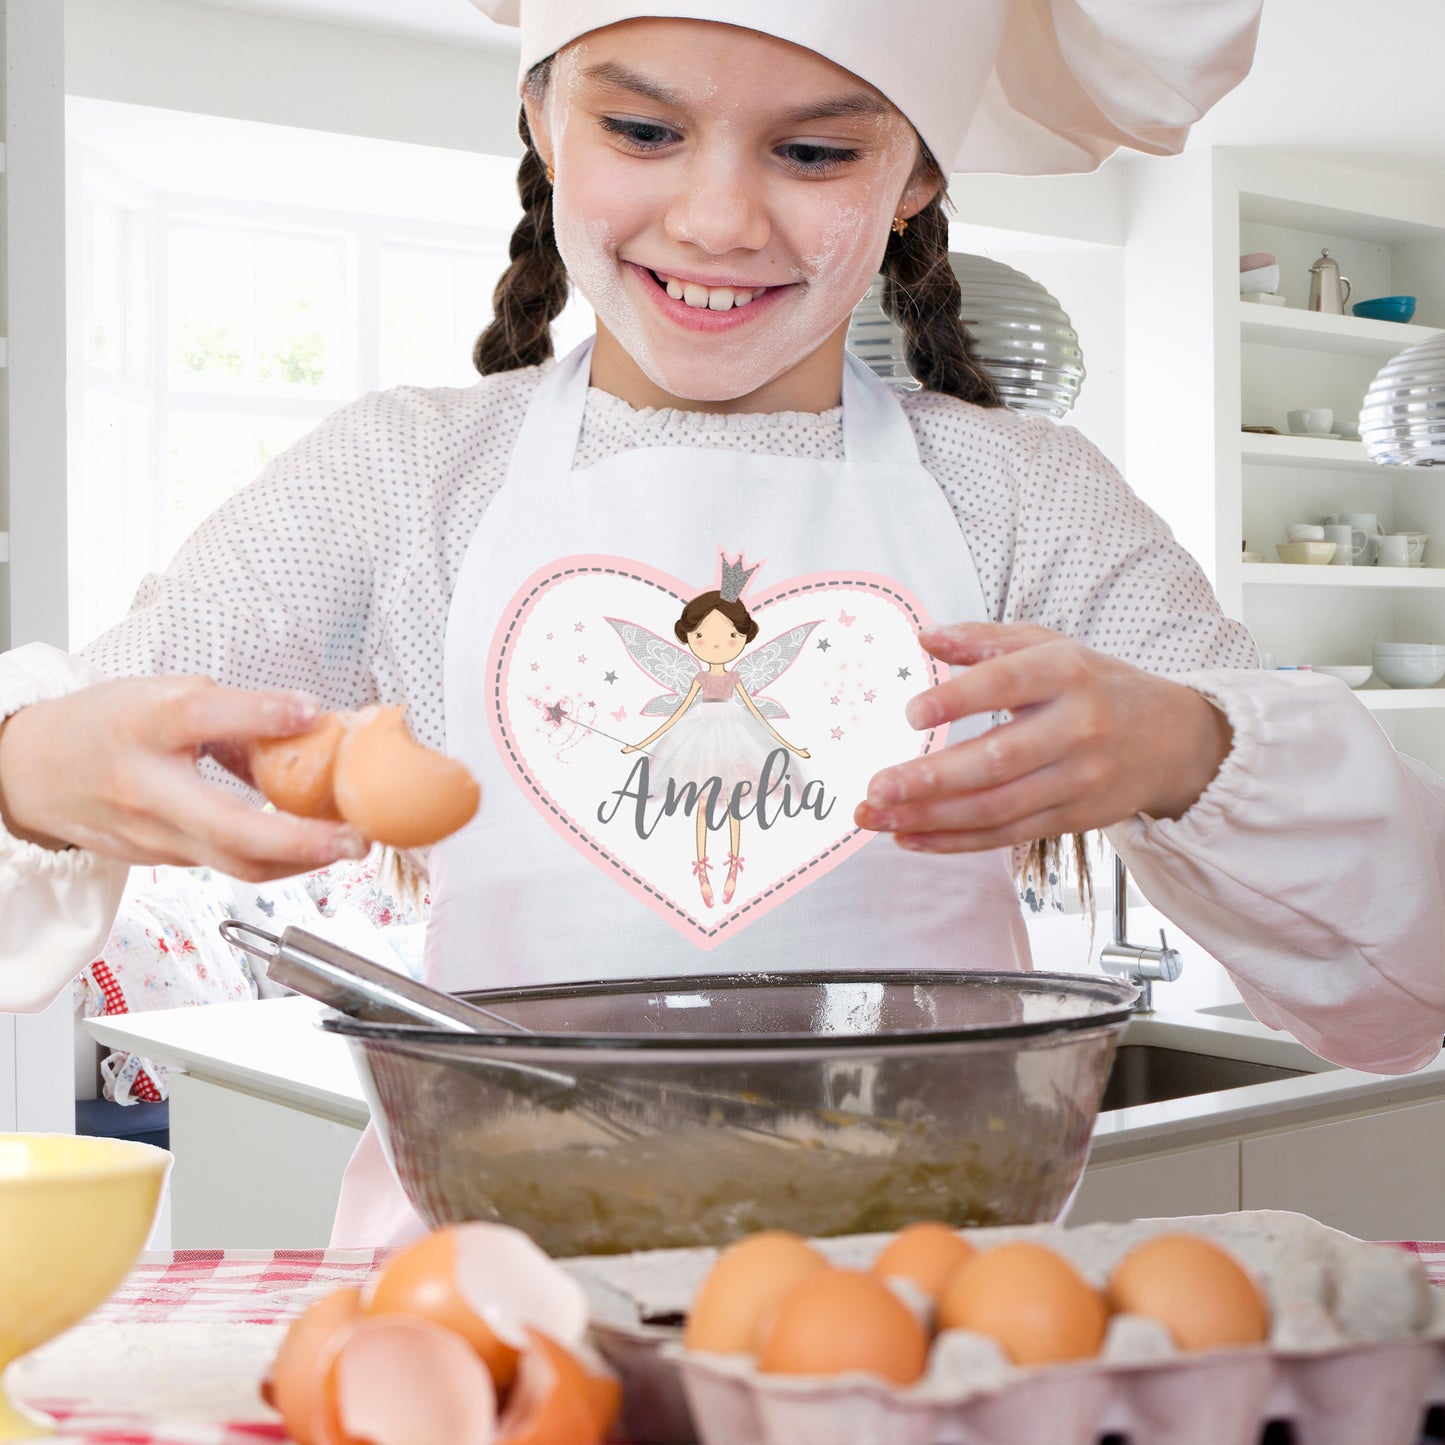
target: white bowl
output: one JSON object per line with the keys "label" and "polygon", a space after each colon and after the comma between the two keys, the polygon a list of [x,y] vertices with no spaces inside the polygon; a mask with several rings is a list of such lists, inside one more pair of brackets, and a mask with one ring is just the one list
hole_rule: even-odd
{"label": "white bowl", "polygon": [[1280,277],[1280,269],[1278,263],[1239,272],[1240,292],[1264,292],[1271,293],[1277,290]]}
{"label": "white bowl", "polygon": [[1336,543],[1324,541],[1299,541],[1276,544],[1276,550],[1281,562],[1294,564],[1317,565],[1329,564],[1336,550]]}
{"label": "white bowl", "polygon": [[1311,667],[1314,672],[1336,678],[1352,689],[1360,687],[1371,678],[1373,670],[1371,664],[1338,666],[1328,666],[1315,664]]}
{"label": "white bowl", "polygon": [[1280,294],[1265,292],[1241,292],[1241,299],[1246,302],[1279,306],[1286,306],[1288,297]]}
{"label": "white bowl", "polygon": [[1373,672],[1380,680],[1393,688],[1420,688],[1433,686],[1445,677],[1445,653],[1441,657],[1374,654],[1373,659]]}
{"label": "white bowl", "polygon": [[1445,658],[1445,644],[1416,642],[1376,641],[1371,646],[1372,656],[1391,656]]}

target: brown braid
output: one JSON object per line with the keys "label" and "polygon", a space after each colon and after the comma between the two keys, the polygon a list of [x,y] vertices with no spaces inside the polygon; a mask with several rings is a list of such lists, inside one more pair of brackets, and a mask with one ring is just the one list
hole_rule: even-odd
{"label": "brown braid", "polygon": [[[882,267],[884,279],[883,308],[902,331],[907,369],[924,389],[946,394],[986,408],[1002,405],[993,382],[975,360],[972,340],[960,319],[961,295],[958,279],[948,260],[948,228],[945,177],[925,147],[919,165],[939,186],[932,200],[910,219],[902,234],[890,233]],[[1064,838],[1052,837],[1031,842],[1023,859],[1020,880],[1025,888],[1035,879],[1041,894],[1047,890],[1050,872],[1063,876]],[[1085,836],[1073,834],[1072,852],[1081,898],[1092,907],[1092,891]]]}
{"label": "brown braid", "polygon": [[[519,117],[518,131],[526,147],[516,180],[524,212],[512,235],[508,249],[511,263],[500,279],[493,295],[494,318],[478,337],[473,350],[474,365],[481,376],[543,363],[554,354],[550,326],[566,305],[569,287],[565,267],[556,245],[552,214],[552,190],[542,159],[533,146],[524,106]],[[530,94],[541,94],[551,61],[543,61],[530,72],[526,83]]]}

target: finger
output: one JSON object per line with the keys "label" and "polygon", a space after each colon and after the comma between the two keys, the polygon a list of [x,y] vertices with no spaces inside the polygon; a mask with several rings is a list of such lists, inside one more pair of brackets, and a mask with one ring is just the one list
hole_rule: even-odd
{"label": "finger", "polygon": [[1058,837],[1086,830],[1071,823],[1063,809],[1048,809],[999,828],[894,835],[894,841],[899,847],[911,852],[944,854],[982,852],[1028,844],[1042,838]]}
{"label": "finger", "polygon": [[1012,624],[969,622],[924,627],[920,632],[919,640],[924,649],[939,660],[954,665],[969,665],[1030,647],[1061,639],[1063,634],[1032,624],[1016,623]]}
{"label": "finger", "polygon": [[865,801],[855,809],[854,820],[862,827],[898,835],[1002,829],[1057,807],[1087,808],[1088,801],[1074,784],[1076,769],[1066,762],[1041,768],[1006,784],[963,794],[944,794],[926,801],[879,809]]}
{"label": "finger", "polygon": [[277,690],[267,691],[221,688],[204,679],[187,679],[175,689],[172,706],[163,711],[156,740],[167,751],[194,750],[210,742],[243,740],[248,738],[287,736],[305,730],[314,724],[321,711],[318,700],[304,693]]}
{"label": "finger", "polygon": [[208,756],[229,772],[252,787],[257,786],[250,767],[247,746],[243,743],[233,740],[213,740],[202,745],[199,751],[201,756]]}
{"label": "finger", "polygon": [[904,712],[912,727],[924,731],[970,716],[1008,711],[1015,713],[1045,701],[1081,684],[1086,676],[1083,654],[1076,648],[1052,639],[1021,651],[1000,654],[973,665],[909,700]]}
{"label": "finger", "polygon": [[881,771],[869,783],[865,801],[878,811],[942,798],[996,788],[1060,761],[1075,745],[1069,721],[1073,709],[1061,704],[1037,709],[965,742],[957,743]]}

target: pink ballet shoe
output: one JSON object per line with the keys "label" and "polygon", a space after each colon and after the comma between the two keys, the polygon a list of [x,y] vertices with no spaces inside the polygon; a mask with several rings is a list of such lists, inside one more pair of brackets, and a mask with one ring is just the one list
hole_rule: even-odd
{"label": "pink ballet shoe", "polygon": [[714,904],[714,897],[708,876],[708,871],[711,867],[710,860],[705,856],[693,862],[693,874],[699,879],[701,893],[705,906],[711,908]]}
{"label": "pink ballet shoe", "polygon": [[722,900],[724,904],[728,903],[733,899],[737,881],[737,877],[744,865],[744,860],[738,855],[731,852],[728,856],[728,872],[726,877]]}

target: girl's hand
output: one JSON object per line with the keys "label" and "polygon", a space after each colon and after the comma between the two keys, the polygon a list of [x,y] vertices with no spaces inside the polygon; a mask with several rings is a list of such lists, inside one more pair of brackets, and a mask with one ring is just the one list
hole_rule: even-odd
{"label": "girl's hand", "polygon": [[810,754],[807,749],[799,748],[792,748],[791,750],[800,758],[805,759],[809,758]]}
{"label": "girl's hand", "polygon": [[621,751],[624,756],[635,752],[638,750],[637,745],[626,745],[622,747]]}
{"label": "girl's hand", "polygon": [[348,825],[264,812],[201,776],[196,765],[201,754],[210,755],[248,782],[243,743],[249,738],[285,736],[307,729],[320,713],[316,701],[294,693],[228,690],[203,677],[155,677],[106,681],[62,698],[24,707],[0,727],[0,808],[7,827],[18,836],[56,849],[71,844],[126,862],[209,866],[246,881],[261,881],[311,870],[343,857],[364,857],[365,841]]}
{"label": "girl's hand", "polygon": [[980,736],[882,771],[870,782],[867,800],[854,811],[860,827],[893,832],[901,846],[932,852],[980,851],[1109,826],[1136,813],[1175,820],[1191,807],[1217,772],[1232,744],[1232,731],[1224,715],[1194,690],[1117,661],[1050,630],[1029,624],[965,624],[925,629],[920,642],[938,660],[968,669],[910,700],[907,718],[920,731],[966,717],[1008,710],[1013,720]]}

